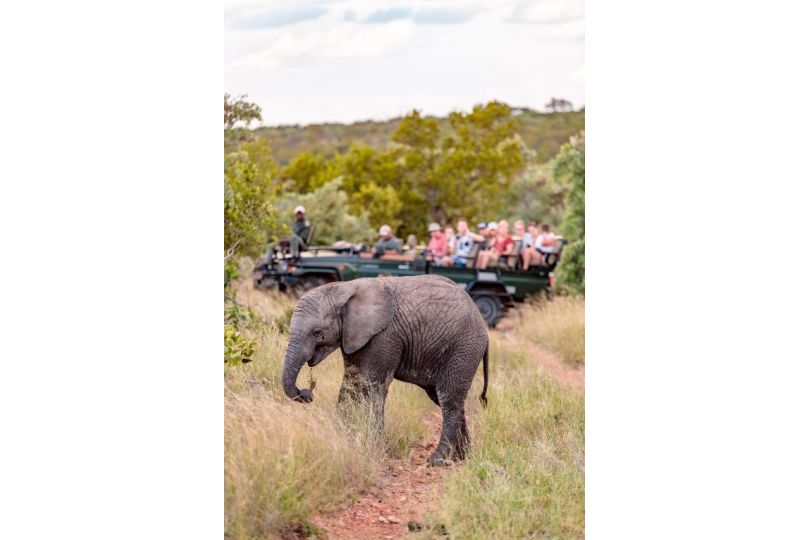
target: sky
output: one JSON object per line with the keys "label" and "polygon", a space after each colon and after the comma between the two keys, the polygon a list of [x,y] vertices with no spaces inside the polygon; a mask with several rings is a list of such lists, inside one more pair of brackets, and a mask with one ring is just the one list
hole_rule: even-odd
{"label": "sky", "polygon": [[301,124],[389,119],[419,108],[424,114],[443,115],[455,110],[468,110],[476,104],[494,100],[541,110],[551,97],[566,98],[577,108],[584,105],[584,0],[492,0],[470,1],[425,0],[261,0],[225,0],[225,92],[233,95],[246,94],[263,109],[263,125]]}

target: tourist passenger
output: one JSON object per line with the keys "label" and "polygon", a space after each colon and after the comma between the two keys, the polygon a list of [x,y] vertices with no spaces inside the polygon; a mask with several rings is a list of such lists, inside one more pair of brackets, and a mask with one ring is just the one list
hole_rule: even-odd
{"label": "tourist passenger", "polygon": [[514,224],[514,232],[512,235],[513,244],[512,245],[511,255],[513,255],[518,259],[515,263],[515,267],[521,267],[520,258],[522,251],[525,246],[524,242],[526,234],[525,227],[525,222],[522,220],[517,220]]}
{"label": "tourist passenger", "polygon": [[445,257],[443,262],[445,267],[451,265],[462,268],[466,266],[467,261],[471,256],[475,243],[484,241],[486,239],[481,235],[470,232],[466,219],[460,219],[457,224],[458,233],[456,236],[456,248],[452,256]]}
{"label": "tourist passenger", "polygon": [[429,224],[428,229],[430,236],[430,240],[427,251],[427,258],[432,261],[437,266],[442,266],[444,257],[448,254],[447,247],[447,239],[440,226],[438,223],[433,222]]}
{"label": "tourist passenger", "polygon": [[524,239],[526,233],[525,226],[525,222],[522,220],[517,220],[514,224],[514,234],[511,236],[517,248],[522,247],[522,243]]}
{"label": "tourist passenger", "polygon": [[543,223],[540,227],[540,231],[539,238],[535,246],[537,250],[544,254],[557,253],[558,251],[558,240],[561,238],[552,232],[550,225]]}
{"label": "tourist passenger", "polygon": [[450,224],[445,227],[444,234],[447,245],[447,250],[446,255],[454,254],[456,247],[457,243],[457,239],[453,228]]}
{"label": "tourist passenger", "polygon": [[392,253],[401,254],[401,241],[393,235],[391,227],[387,225],[383,225],[379,230],[379,235],[380,239],[376,244],[374,252],[376,257],[379,257],[387,253]]}
{"label": "tourist passenger", "polygon": [[414,234],[410,234],[407,238],[405,245],[405,250],[406,254],[411,255],[417,255],[417,248],[418,242],[417,238]]}
{"label": "tourist passenger", "polygon": [[494,237],[493,237],[490,248],[481,252],[478,258],[478,263],[477,268],[482,269],[486,268],[490,265],[496,265],[501,256],[510,254],[513,242],[512,238],[509,234],[509,225],[506,220],[502,220],[498,223],[493,222],[488,225],[491,230],[491,225],[495,225]]}
{"label": "tourist passenger", "polygon": [[523,242],[523,247],[521,251],[522,257],[522,270],[528,270],[530,265],[540,265],[542,261],[541,253],[535,248],[535,246],[539,240],[539,228],[535,223],[531,222],[528,227],[528,231],[525,236]]}

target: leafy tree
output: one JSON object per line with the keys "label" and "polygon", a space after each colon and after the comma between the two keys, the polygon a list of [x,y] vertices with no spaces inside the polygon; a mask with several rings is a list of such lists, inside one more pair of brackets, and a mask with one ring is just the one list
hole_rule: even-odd
{"label": "leafy tree", "polygon": [[578,136],[572,137],[570,142],[564,145],[557,156],[551,164],[553,177],[559,182],[569,186],[569,190],[566,196],[566,209],[563,221],[560,227],[560,232],[568,241],[559,265],[559,280],[561,284],[576,292],[584,294],[585,288],[585,137],[583,132]]}
{"label": "leafy tree", "polygon": [[224,180],[224,249],[233,251],[235,255],[257,256],[264,250],[267,240],[267,231],[275,231],[277,212],[272,204],[275,190],[271,172],[261,168],[257,162],[252,160],[248,152],[239,152],[226,157]]}
{"label": "leafy tree", "polygon": [[261,109],[257,104],[247,101],[247,95],[231,96],[225,92],[224,97],[224,129],[227,130],[233,129],[237,123],[242,122],[247,128],[253,120],[261,121]]}
{"label": "leafy tree", "polygon": [[314,244],[329,245],[338,240],[342,240],[354,242],[363,241],[370,242],[374,237],[374,231],[368,220],[367,213],[363,212],[356,215],[347,212],[349,197],[341,188],[342,178],[338,177],[324,184],[313,192],[304,194],[292,192],[287,192],[278,199],[276,206],[282,217],[292,219],[294,207],[300,204],[305,207],[308,219],[315,227]]}
{"label": "leafy tree", "polygon": [[560,98],[552,98],[546,105],[547,109],[552,112],[563,112],[572,110],[572,103],[566,99]]}
{"label": "leafy tree", "polygon": [[402,220],[398,217],[403,206],[395,189],[391,186],[381,187],[373,181],[361,186],[359,190],[351,195],[349,208],[355,215],[367,211],[369,221],[375,227],[387,224],[396,231],[402,224]]}
{"label": "leafy tree", "polygon": [[434,119],[422,117],[417,110],[403,118],[392,140],[400,145],[398,152],[403,171],[398,192],[409,222],[418,230],[424,229],[429,221],[448,222],[463,215],[493,219],[502,211],[512,178],[524,166],[526,150],[517,133],[517,125],[511,116],[511,109],[502,103],[492,102],[485,105],[478,105],[468,114],[456,112],[449,115],[450,130],[441,141],[438,122]]}
{"label": "leafy tree", "polygon": [[304,152],[294,157],[288,166],[284,167],[282,173],[282,177],[292,191],[303,193],[314,191],[321,186],[338,175],[332,162],[328,162],[325,158],[318,154],[308,152]]}
{"label": "leafy tree", "polygon": [[551,175],[549,165],[530,165],[514,179],[511,185],[511,189],[507,197],[505,218],[511,222],[521,219],[528,221],[544,222],[556,227],[561,223],[565,209],[565,200],[569,187],[554,180]]}

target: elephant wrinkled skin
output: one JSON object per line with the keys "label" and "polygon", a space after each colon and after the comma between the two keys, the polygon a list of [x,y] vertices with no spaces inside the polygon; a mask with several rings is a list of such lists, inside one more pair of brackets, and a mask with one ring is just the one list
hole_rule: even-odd
{"label": "elephant wrinkled skin", "polygon": [[385,399],[392,379],[412,383],[424,389],[433,402],[441,407],[443,416],[442,432],[438,446],[429,459],[430,464],[437,465],[465,457],[470,442],[464,411],[464,403],[479,363],[483,359],[484,385],[480,399],[485,405],[488,382],[488,336],[486,324],[467,293],[449,279],[439,276],[422,276],[387,278],[366,278],[323,285],[308,292],[299,301],[292,316],[289,343],[285,358],[282,378],[285,393],[289,398],[309,403],[314,397],[311,391],[298,389],[295,384],[302,365],[315,366],[338,347],[342,349],[345,371],[337,403],[352,399],[368,405],[377,430],[383,430]]}

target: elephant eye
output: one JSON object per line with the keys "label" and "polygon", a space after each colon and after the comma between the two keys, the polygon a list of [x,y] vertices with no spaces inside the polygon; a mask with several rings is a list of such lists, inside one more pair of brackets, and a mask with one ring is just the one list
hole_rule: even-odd
{"label": "elephant eye", "polygon": [[313,336],[317,337],[321,337],[323,334],[323,333],[322,329],[318,328],[317,328],[312,331]]}

